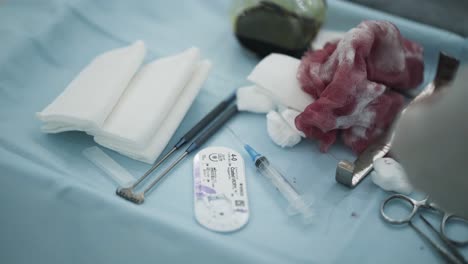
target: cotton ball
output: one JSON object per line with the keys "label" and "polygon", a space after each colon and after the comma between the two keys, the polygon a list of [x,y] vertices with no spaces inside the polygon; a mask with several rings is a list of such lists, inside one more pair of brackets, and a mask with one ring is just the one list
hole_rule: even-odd
{"label": "cotton ball", "polygon": [[276,108],[274,100],[269,96],[261,91],[261,89],[254,85],[252,86],[248,86],[237,89],[237,106],[239,111],[247,111],[257,113],[267,113],[272,110]]}
{"label": "cotton ball", "polygon": [[296,117],[300,114],[300,112],[293,109],[287,108],[284,109],[280,111],[281,115],[291,128],[295,130],[301,137],[305,137],[305,134],[301,131],[298,130],[295,125],[295,121]]}
{"label": "cotton ball", "polygon": [[403,194],[410,194],[413,189],[409,182],[406,174],[402,166],[398,162],[391,158],[381,158],[373,162],[374,171],[371,174],[372,181],[377,185],[383,189],[388,191],[392,191]]}
{"label": "cotton ball", "polygon": [[301,137],[299,133],[294,130],[282,117],[278,112],[274,111],[270,111],[267,115],[267,130],[269,135],[273,142],[282,147],[291,147],[295,145],[301,141]]}

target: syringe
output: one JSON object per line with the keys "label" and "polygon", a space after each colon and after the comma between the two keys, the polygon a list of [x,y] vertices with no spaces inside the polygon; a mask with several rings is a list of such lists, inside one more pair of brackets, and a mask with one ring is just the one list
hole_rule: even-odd
{"label": "syringe", "polygon": [[244,147],[250,156],[256,167],[259,172],[273,183],[273,184],[279,191],[289,203],[290,207],[294,212],[298,212],[302,214],[305,223],[310,223],[314,215],[310,207],[310,204],[306,203],[304,199],[300,194],[282,174],[276,169],[274,167],[265,156],[262,155],[257,152],[250,146],[246,144]]}

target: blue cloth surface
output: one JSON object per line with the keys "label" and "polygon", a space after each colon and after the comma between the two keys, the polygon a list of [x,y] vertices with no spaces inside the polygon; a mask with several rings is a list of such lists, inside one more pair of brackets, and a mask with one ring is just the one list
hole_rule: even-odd
{"label": "blue cloth surface", "polygon": [[[82,150],[95,144],[90,136],[77,132],[49,135],[39,132],[40,123],[35,117],[35,112],[40,111],[60,93],[74,76],[97,54],[142,39],[150,50],[148,60],[177,53],[191,46],[198,46],[206,57],[212,60],[214,67],[207,81],[169,145],[173,143],[216,104],[236,88],[247,83],[245,78],[259,60],[255,56],[241,47],[233,36],[229,10],[231,1],[152,1],[99,1],[85,0],[63,1],[0,1],[0,235],[0,262],[6,263],[302,263],[437,263],[443,260],[408,227],[397,228],[384,223],[379,214],[380,203],[388,194],[379,189],[368,179],[352,191],[336,183],[334,177],[337,159],[353,159],[351,152],[337,143],[328,155],[320,153],[315,142],[307,140],[290,149],[282,149],[274,145],[267,135],[264,115],[241,113],[227,124],[240,137],[274,162],[306,196],[315,198],[316,221],[312,226],[302,226],[300,218],[287,216],[285,203],[277,191],[255,172],[253,165],[247,163],[246,171],[251,213],[249,223],[240,231],[227,234],[211,232],[198,225],[193,216],[192,155],[179,166],[152,192],[143,205],[134,205],[115,196],[115,184],[81,154]],[[455,56],[468,58],[467,41],[457,35],[343,2],[329,1],[329,10],[325,28],[339,30],[349,29],[364,19],[386,19],[396,23],[406,37],[421,42],[425,47],[425,82],[433,77],[438,50],[444,50]],[[241,145],[227,128],[223,128],[204,146],[227,146],[243,153]],[[104,150],[134,175],[141,175],[149,166],[132,160],[109,150]],[[434,215],[431,219],[435,223],[439,219]]]}

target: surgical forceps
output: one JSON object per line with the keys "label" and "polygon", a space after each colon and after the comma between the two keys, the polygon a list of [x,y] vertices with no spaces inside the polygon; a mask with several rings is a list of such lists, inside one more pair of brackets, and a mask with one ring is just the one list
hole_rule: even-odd
{"label": "surgical forceps", "polygon": [[[397,225],[408,224],[426,241],[443,257],[452,263],[459,263],[466,264],[467,262],[456,247],[468,246],[468,239],[460,240],[452,238],[447,234],[446,227],[451,223],[457,221],[463,224],[468,228],[468,220],[452,214],[450,214],[444,211],[436,204],[430,201],[428,196],[421,200],[416,200],[408,196],[400,194],[394,194],[383,201],[380,211],[382,216],[386,222]],[[444,244],[446,248],[439,245],[435,241],[425,234],[416,226],[411,221],[416,214],[422,208],[428,209],[442,214],[442,220],[440,226],[440,231],[437,231],[435,227],[421,214],[418,214],[423,221],[439,238]],[[389,215],[387,205],[392,201],[411,206],[411,212],[401,219],[397,219]]]}
{"label": "surgical forceps", "polygon": [[[168,153],[155,164],[142,176],[134,183],[128,187],[118,187],[115,194],[129,201],[139,204],[143,203],[146,192],[147,193],[183,159],[190,153],[198,148],[207,140],[229,119],[238,112],[236,104],[231,104],[236,98],[236,94],[234,93],[221,102],[202,119],[183,136],[180,139]],[[143,192],[135,193],[134,189],[177,150],[197,136],[198,136],[186,150],[166,169],[152,182],[145,188]]]}
{"label": "surgical forceps", "polygon": [[[354,163],[346,160],[342,160],[338,163],[335,177],[336,181],[350,188],[356,187],[369,173],[373,168],[373,162],[378,159],[382,158],[388,154],[391,148],[394,137],[394,133],[399,116],[397,116],[387,132],[364,150],[359,156]],[[440,52],[436,75],[433,81],[426,86],[423,91],[418,94],[409,104],[410,105],[414,102],[416,102],[428,97],[435,92],[444,88],[453,80],[457,71],[460,62],[456,59]],[[400,114],[404,114],[407,107]]]}

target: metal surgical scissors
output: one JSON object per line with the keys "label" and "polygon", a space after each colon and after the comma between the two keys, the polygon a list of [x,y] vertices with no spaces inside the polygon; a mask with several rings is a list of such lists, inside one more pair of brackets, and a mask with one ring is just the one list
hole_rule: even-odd
{"label": "metal surgical scissors", "polygon": [[[400,194],[394,194],[384,200],[381,206],[381,214],[386,222],[397,225],[407,224],[411,226],[423,239],[428,241],[440,254],[448,260],[454,263],[467,263],[463,256],[455,246],[468,246],[468,238],[461,240],[451,238],[447,233],[447,226],[456,221],[460,222],[468,227],[468,220],[444,211],[436,204],[430,201],[428,196],[421,200],[416,200],[408,196]],[[448,250],[442,247],[433,240],[412,223],[412,219],[421,208],[423,208],[443,214],[439,232],[423,215],[419,215],[423,221],[431,230],[435,232],[440,239],[444,243]],[[404,217],[399,219],[389,216],[388,209],[388,204],[391,202],[399,202],[411,206],[411,212]]]}

